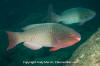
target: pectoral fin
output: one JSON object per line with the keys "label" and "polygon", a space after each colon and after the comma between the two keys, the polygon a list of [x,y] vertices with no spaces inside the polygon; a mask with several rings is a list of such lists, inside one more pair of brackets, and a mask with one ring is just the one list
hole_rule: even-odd
{"label": "pectoral fin", "polygon": [[28,42],[24,42],[24,47],[25,45],[28,49],[29,48],[33,50],[37,50],[43,47],[42,46],[42,45],[35,43]]}
{"label": "pectoral fin", "polygon": [[53,48],[50,49],[50,51],[54,51],[58,50],[62,47],[62,43],[61,40],[59,40],[57,36],[52,32],[49,33],[56,39],[56,44],[53,45]]}

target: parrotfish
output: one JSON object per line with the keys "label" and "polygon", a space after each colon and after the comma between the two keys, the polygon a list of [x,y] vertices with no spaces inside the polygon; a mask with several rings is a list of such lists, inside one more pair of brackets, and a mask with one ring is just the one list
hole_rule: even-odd
{"label": "parrotfish", "polygon": [[88,21],[92,19],[94,16],[95,18],[96,12],[90,9],[86,8],[72,8],[67,10],[66,10],[59,15],[57,15],[55,19],[56,19],[57,22],[61,22],[65,24],[72,24],[76,23],[83,24]]}
{"label": "parrotfish", "polygon": [[43,47],[51,47],[49,51],[55,51],[61,48],[63,48],[71,46],[75,44],[81,40],[81,38],[80,34],[73,29],[69,27],[65,26],[61,24],[55,23],[43,23],[41,24],[34,24],[26,26],[23,28],[21,28],[25,31],[21,32],[7,32],[9,41],[9,45],[7,49],[8,50],[13,48],[17,45],[22,42],[24,42],[24,43],[23,45],[28,48],[32,50],[37,50]]}

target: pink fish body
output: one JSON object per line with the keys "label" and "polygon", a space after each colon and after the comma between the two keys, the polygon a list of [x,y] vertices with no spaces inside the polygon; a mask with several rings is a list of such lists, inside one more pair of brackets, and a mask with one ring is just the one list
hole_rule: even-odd
{"label": "pink fish body", "polygon": [[75,44],[80,41],[81,37],[79,33],[72,29],[63,25],[56,23],[46,23],[42,24],[35,24],[27,26],[23,28],[24,32],[6,32],[8,33],[9,45],[7,49],[8,50],[15,47],[16,45],[22,42],[24,42],[24,46],[25,46],[33,50],[35,50],[39,49],[44,46],[45,47],[51,47],[50,51],[55,51],[61,48],[63,48],[71,46]]}

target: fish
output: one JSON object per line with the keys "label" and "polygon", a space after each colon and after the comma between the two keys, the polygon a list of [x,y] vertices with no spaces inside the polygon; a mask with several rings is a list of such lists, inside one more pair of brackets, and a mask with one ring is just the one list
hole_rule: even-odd
{"label": "fish", "polygon": [[77,23],[81,25],[82,25],[86,22],[92,19],[96,16],[96,12],[90,9],[86,8],[76,7],[78,8],[71,8],[64,11],[59,14],[61,15],[55,15],[56,17],[55,18],[56,22],[61,22],[65,24],[73,24]]}
{"label": "fish", "polygon": [[8,35],[9,45],[7,49],[8,50],[12,49],[13,48],[20,43],[23,42],[23,45],[28,48],[32,50],[37,50],[43,47],[50,47],[50,50],[48,51],[55,51],[60,49],[63,48],[71,46],[75,44],[81,40],[81,36],[78,32],[71,28],[63,25],[62,24],[54,23],[43,23],[39,24],[33,24],[26,26],[22,28],[23,32],[12,32],[8,31],[6,32]]}

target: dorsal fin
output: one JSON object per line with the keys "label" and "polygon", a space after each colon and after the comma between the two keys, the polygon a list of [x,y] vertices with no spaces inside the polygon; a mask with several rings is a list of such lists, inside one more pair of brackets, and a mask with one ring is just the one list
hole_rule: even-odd
{"label": "dorsal fin", "polygon": [[32,24],[27,26],[26,26],[21,29],[25,30],[29,30],[33,28],[37,27],[42,24]]}
{"label": "dorsal fin", "polygon": [[33,24],[26,26],[22,28],[24,31],[33,29],[40,26],[51,25],[52,24],[53,25],[55,23],[41,23],[39,24]]}
{"label": "dorsal fin", "polygon": [[48,11],[48,13],[50,17],[51,22],[53,23],[57,23],[56,18],[56,13],[54,13],[52,4],[49,4]]}
{"label": "dorsal fin", "polygon": [[49,4],[48,7],[48,12],[46,13],[48,13],[46,17],[42,20],[42,22],[46,22],[44,21],[52,23],[57,23],[56,17],[57,18],[60,16],[58,15],[54,12],[52,4]]}

